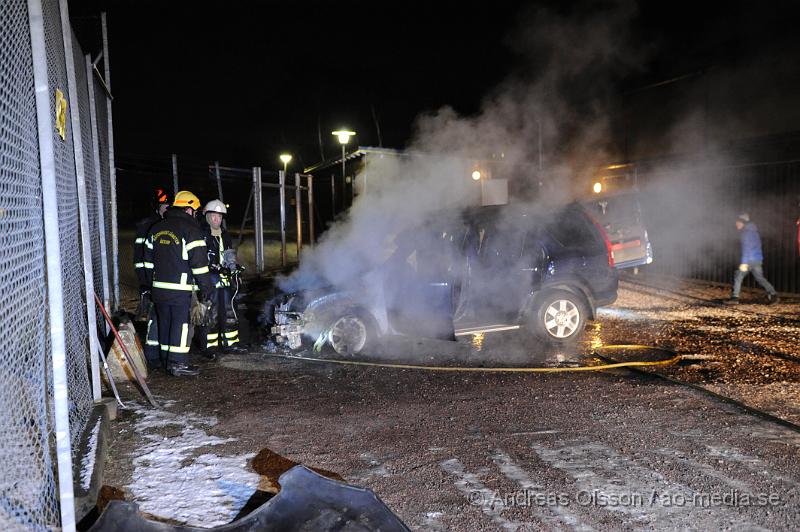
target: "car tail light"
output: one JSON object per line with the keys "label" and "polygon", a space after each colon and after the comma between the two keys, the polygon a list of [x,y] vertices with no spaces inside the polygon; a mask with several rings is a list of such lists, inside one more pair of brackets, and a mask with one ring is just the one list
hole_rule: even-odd
{"label": "car tail light", "polygon": [[616,251],[625,249],[641,247],[641,240],[639,239],[629,240],[629,241],[613,243],[612,246],[612,251]]}
{"label": "car tail light", "polygon": [[602,236],[607,250],[608,263],[611,268],[615,266],[614,256],[611,242],[609,237],[605,229],[591,216],[588,216],[594,225],[598,230]]}

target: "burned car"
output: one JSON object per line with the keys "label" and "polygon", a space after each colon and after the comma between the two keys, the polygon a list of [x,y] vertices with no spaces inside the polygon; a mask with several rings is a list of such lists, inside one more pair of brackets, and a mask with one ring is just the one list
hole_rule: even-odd
{"label": "burned car", "polygon": [[618,279],[608,237],[581,205],[574,203],[554,209],[532,209],[522,205],[482,207],[438,215],[395,236],[395,252],[381,267],[364,274],[344,288],[319,287],[280,295],[267,306],[267,324],[276,342],[295,350],[307,345],[319,350],[325,346],[340,354],[356,354],[374,347],[389,334],[453,340],[459,332],[521,327],[546,342],[570,343],[578,339],[587,319],[593,319],[597,307],[613,303],[617,296]]}

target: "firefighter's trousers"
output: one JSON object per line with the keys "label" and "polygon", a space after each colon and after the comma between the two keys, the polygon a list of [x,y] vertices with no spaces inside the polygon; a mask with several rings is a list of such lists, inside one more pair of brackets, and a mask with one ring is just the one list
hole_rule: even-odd
{"label": "firefighter's trousers", "polygon": [[158,321],[155,304],[150,304],[147,325],[147,331],[145,341],[144,352],[147,363],[151,368],[163,366],[163,362],[161,359]]}
{"label": "firefighter's trousers", "polygon": [[199,337],[200,342],[205,337],[207,348],[220,348],[236,345],[239,341],[238,321],[234,312],[232,299],[233,291],[231,287],[227,286],[219,286],[215,288],[210,296],[212,303],[210,324],[204,331],[199,333],[205,335]]}
{"label": "firefighter's trousers", "polygon": [[160,362],[165,366],[177,363],[187,364],[189,360],[189,354],[191,338],[191,327],[189,323],[189,314],[190,306],[188,302],[184,304],[155,303],[160,349]]}

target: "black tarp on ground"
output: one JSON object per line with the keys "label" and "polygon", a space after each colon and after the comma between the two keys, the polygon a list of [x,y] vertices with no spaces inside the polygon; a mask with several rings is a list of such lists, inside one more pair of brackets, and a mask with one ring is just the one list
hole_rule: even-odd
{"label": "black tarp on ground", "polygon": [[404,532],[409,530],[371,490],[352,486],[323,477],[302,466],[295,466],[280,477],[281,492],[257,509],[243,518],[228,524],[210,529],[168,524],[149,520],[142,517],[136,504],[122,501],[112,501],[94,525],[90,528],[90,532],[111,532],[133,530],[144,532],[187,532],[194,531],[243,532],[247,531],[290,532],[335,530],[345,532],[367,531]]}

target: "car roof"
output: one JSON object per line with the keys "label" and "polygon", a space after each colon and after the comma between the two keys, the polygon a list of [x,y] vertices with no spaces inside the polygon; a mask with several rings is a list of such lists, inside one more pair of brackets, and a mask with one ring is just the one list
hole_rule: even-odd
{"label": "car roof", "polygon": [[576,209],[584,211],[583,207],[576,202],[551,205],[540,205],[520,203],[514,204],[469,207],[461,209],[453,209],[439,212],[430,217],[429,221],[433,223],[452,223],[458,221],[464,223],[472,221],[490,221],[505,220],[511,222],[515,220],[526,221],[534,220],[544,222],[552,221],[553,217],[565,211]]}

